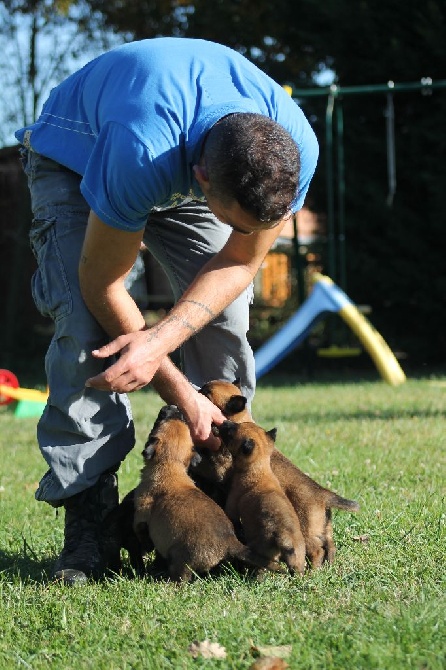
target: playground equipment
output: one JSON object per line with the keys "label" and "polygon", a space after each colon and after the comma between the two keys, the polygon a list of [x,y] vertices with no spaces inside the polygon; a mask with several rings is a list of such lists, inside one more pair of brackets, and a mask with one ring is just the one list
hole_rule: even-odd
{"label": "playground equipment", "polygon": [[329,277],[315,273],[313,289],[310,295],[296,312],[279,331],[255,352],[256,375],[258,379],[268,372],[305,339],[316,323],[328,312],[337,313],[343,319],[356,335],[370,355],[383,379],[390,384],[395,386],[404,382],[406,378],[404,373],[392,352],[382,337],[347,296]]}
{"label": "playground equipment", "polygon": [[14,415],[19,418],[40,416],[45,407],[48,396],[48,392],[43,392],[33,389],[21,388],[16,375],[8,370],[0,369],[0,405],[8,405],[14,403]]}
{"label": "playground equipment", "polygon": [[[319,97],[326,98],[325,117],[325,143],[327,186],[327,272],[337,285],[330,278],[319,275],[309,298],[305,300],[303,294],[299,295],[300,308],[278,333],[260,348],[255,354],[257,378],[261,377],[304,340],[317,321],[327,312],[338,313],[357,336],[374,361],[382,377],[394,386],[405,381],[405,375],[385,341],[353,304],[345,293],[347,281],[345,203],[346,187],[345,180],[343,99],[349,96],[366,95],[386,95],[386,136],[388,188],[386,202],[391,207],[396,189],[395,132],[394,96],[399,93],[420,92],[424,95],[431,94],[434,89],[446,89],[446,80],[433,81],[430,77],[424,77],[420,81],[400,84],[389,80],[386,84],[359,86],[341,86],[336,84],[308,89],[299,89],[289,85],[283,87],[300,105],[304,99]],[[294,243],[296,250],[296,267],[299,291],[303,292],[305,284],[300,256],[296,223],[294,229]],[[317,353],[322,356],[331,357],[357,355],[358,349],[332,346]]]}
{"label": "playground equipment", "polygon": [[430,77],[424,77],[420,81],[405,83],[389,81],[384,84],[349,86],[332,85],[305,89],[299,89],[289,85],[285,87],[288,93],[300,104],[305,99],[322,97],[327,99],[325,114],[325,143],[327,182],[327,227],[328,249],[327,272],[342,289],[346,291],[346,247],[345,196],[346,192],[344,156],[344,126],[343,99],[352,96],[385,95],[386,99],[385,111],[386,125],[387,175],[388,181],[387,204],[391,206],[396,190],[396,173],[393,100],[398,93],[418,92],[428,94],[435,90],[446,90],[446,79],[433,81]]}

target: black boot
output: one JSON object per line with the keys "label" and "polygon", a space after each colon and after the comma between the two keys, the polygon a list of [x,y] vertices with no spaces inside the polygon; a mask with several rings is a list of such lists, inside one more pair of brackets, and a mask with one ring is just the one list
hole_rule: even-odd
{"label": "black boot", "polygon": [[103,521],[106,517],[119,503],[117,474],[108,473],[101,476],[94,486],[64,501],[65,512],[64,547],[55,564],[53,572],[53,580],[69,585],[75,585],[85,583],[88,578],[98,579],[102,577],[108,566],[116,564],[116,556],[109,556],[110,550],[114,547],[113,543],[104,541],[102,530]]}

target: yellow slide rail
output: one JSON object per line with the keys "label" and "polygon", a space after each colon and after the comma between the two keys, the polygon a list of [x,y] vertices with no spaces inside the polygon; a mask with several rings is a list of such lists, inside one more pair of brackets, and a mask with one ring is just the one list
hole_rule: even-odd
{"label": "yellow slide rail", "polygon": [[[257,380],[270,370],[306,338],[317,321],[328,312],[337,313],[344,320],[360,341],[363,347],[371,357],[382,378],[391,385],[396,386],[404,382],[406,377],[395,356],[380,334],[340,288],[327,276],[315,272],[313,276],[313,290],[309,296],[285,325],[255,352],[256,374]],[[351,350],[351,354],[357,354],[357,350]],[[331,353],[329,348],[327,355]]]}

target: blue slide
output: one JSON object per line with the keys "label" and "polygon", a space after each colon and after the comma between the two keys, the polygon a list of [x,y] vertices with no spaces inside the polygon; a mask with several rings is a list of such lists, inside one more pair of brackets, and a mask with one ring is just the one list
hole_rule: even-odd
{"label": "blue slide", "polygon": [[336,313],[343,319],[359,339],[372,358],[378,370],[385,381],[395,386],[404,382],[406,378],[404,373],[390,348],[378,332],[359,311],[354,304],[348,297],[329,277],[315,273],[313,290],[310,295],[301,306],[279,331],[255,352],[256,378],[258,379],[268,372],[305,339],[317,321],[329,312]]}
{"label": "blue slide", "polygon": [[339,312],[345,305],[353,303],[337,285],[321,280],[315,282],[313,289],[310,295],[288,321],[283,325],[281,329],[256,351],[254,355],[256,366],[256,376],[258,380],[269,371],[304,340],[320,318],[328,312]]}
{"label": "blue slide", "polygon": [[317,322],[321,318],[328,312],[338,313],[346,304],[353,304],[343,291],[333,283],[329,283],[322,278],[316,281],[310,295],[290,319],[285,323],[283,327],[255,352],[256,378],[258,379],[267,373],[304,340]]}

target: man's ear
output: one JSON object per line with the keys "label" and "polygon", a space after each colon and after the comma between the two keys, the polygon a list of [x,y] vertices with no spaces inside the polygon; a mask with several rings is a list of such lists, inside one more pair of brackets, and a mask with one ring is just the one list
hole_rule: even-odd
{"label": "man's ear", "polygon": [[203,193],[209,184],[209,179],[207,170],[205,165],[197,164],[193,166],[193,172],[196,179],[203,191]]}

